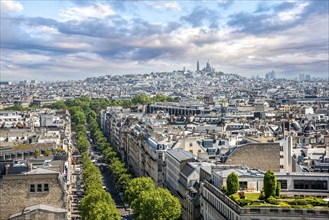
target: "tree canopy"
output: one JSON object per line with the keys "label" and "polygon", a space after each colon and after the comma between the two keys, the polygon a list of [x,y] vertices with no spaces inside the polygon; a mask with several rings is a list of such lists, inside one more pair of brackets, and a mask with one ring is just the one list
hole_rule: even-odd
{"label": "tree canopy", "polygon": [[227,194],[230,195],[237,193],[239,189],[239,184],[238,175],[234,172],[232,172],[232,173],[228,175],[227,180]]}
{"label": "tree canopy", "polygon": [[269,170],[265,173],[264,178],[264,191],[265,199],[269,198],[271,196],[275,197],[276,195],[277,182],[276,177],[273,171],[271,170]]}
{"label": "tree canopy", "polygon": [[139,177],[141,178],[136,178],[131,181],[125,193],[127,200],[130,204],[134,211],[135,218],[141,220],[145,219],[152,220],[178,219],[181,214],[181,206],[178,199],[172,195],[167,189],[159,188],[155,188],[154,182],[151,178]]}

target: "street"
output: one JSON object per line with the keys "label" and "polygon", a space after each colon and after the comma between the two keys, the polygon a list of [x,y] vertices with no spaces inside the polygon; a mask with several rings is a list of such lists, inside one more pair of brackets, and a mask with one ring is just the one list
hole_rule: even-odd
{"label": "street", "polygon": [[[132,215],[130,215],[130,210],[128,204],[125,207],[120,195],[120,193],[115,186],[115,182],[110,174],[110,169],[107,164],[101,163],[102,162],[102,156],[99,151],[96,150],[91,140],[90,143],[90,154],[91,160],[96,160],[95,165],[100,169],[102,177],[103,185],[106,191],[110,193],[112,198],[113,199],[120,214],[122,218],[122,219],[133,220]],[[100,168],[103,167],[102,169]]]}

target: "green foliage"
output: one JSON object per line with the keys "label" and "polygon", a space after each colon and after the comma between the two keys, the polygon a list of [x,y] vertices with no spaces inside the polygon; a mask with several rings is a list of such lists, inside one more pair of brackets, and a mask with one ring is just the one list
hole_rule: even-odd
{"label": "green foliage", "polygon": [[223,186],[222,184],[221,191],[226,194],[227,192],[227,188],[224,184]]}
{"label": "green foliage", "polygon": [[261,192],[258,199],[261,200],[265,200],[265,197],[264,190],[262,187]]}
{"label": "green foliage", "polygon": [[136,105],[136,104],[140,104],[144,105],[150,102],[150,98],[147,95],[143,94],[138,94],[134,96],[131,101],[132,101],[132,103]]}
{"label": "green foliage", "polygon": [[314,206],[329,206],[329,202],[327,202],[320,198],[310,198],[308,199],[304,199],[309,202],[308,203],[308,204],[312,204]]}
{"label": "green foliage", "polygon": [[288,201],[286,202],[290,205],[299,205],[306,206],[306,205],[314,207],[312,206],[328,206],[328,202],[325,202],[323,199],[319,198],[306,198],[304,199],[296,199],[292,201]]}
{"label": "green foliage", "polygon": [[85,136],[79,136],[77,141],[77,145],[80,152],[83,153],[88,151],[90,145],[88,141]]}
{"label": "green foliage", "polygon": [[276,193],[276,197],[279,198],[280,198],[281,190],[281,183],[279,182],[277,182]]}
{"label": "green foliage", "polygon": [[74,111],[71,117],[72,124],[73,122],[76,125],[80,124],[84,124],[86,123],[86,119],[85,114],[81,111]]}
{"label": "green foliage", "polygon": [[47,155],[52,155],[53,154],[52,150],[48,149],[46,149],[45,152]]}
{"label": "green foliage", "polygon": [[81,201],[80,208],[82,215],[85,220],[109,220],[107,219],[120,220],[121,218],[119,212],[118,212],[114,203],[109,193],[107,193],[103,190],[99,191],[95,191],[92,193],[86,195]]}
{"label": "green foliage", "polygon": [[133,208],[134,212],[135,219],[139,220],[143,220],[147,219],[150,220],[154,220],[179,219],[181,212],[181,206],[178,199],[170,194],[170,192],[166,189],[160,188],[152,190],[146,190],[142,191],[136,199],[131,203],[131,207]]}
{"label": "green foliage", "polygon": [[269,198],[271,196],[275,197],[276,196],[276,192],[277,184],[276,177],[273,171],[272,170],[268,170],[265,175],[264,178],[264,191],[265,199]]}
{"label": "green foliage", "polygon": [[84,188],[87,195],[82,199],[80,207],[81,212],[84,219],[90,220],[97,219],[101,220],[112,219],[120,219],[120,215],[115,206],[114,202],[111,197],[110,194],[104,191],[102,186],[102,182],[101,175],[99,170],[90,160],[87,154],[85,152],[82,156],[83,170],[82,177],[84,181]]}
{"label": "green foliage", "polygon": [[228,175],[227,180],[227,195],[231,195],[237,193],[239,188],[239,186],[238,175],[236,173],[232,172],[232,173]]}
{"label": "green foliage", "polygon": [[123,173],[123,175],[122,173],[118,179],[117,183],[119,188],[124,191],[126,190],[129,185],[129,184],[131,180],[131,175],[127,173]]}
{"label": "green foliage", "polygon": [[121,162],[118,158],[114,158],[112,161],[111,165],[110,163],[110,168],[115,181],[118,181],[121,176],[122,175],[128,172],[126,168],[125,167],[124,163]]}
{"label": "green foliage", "polygon": [[286,208],[290,208],[291,206],[285,202],[280,202],[279,201],[278,206]]}
{"label": "green foliage", "polygon": [[125,195],[128,202],[130,204],[137,198],[142,191],[148,191],[156,189],[153,181],[150,177],[141,177],[139,178],[134,178],[134,179],[130,181],[129,185],[125,191]]}
{"label": "green foliage", "polygon": [[252,202],[251,200],[247,199],[239,199],[238,201],[239,205],[243,207],[244,206],[250,205]]}
{"label": "green foliage", "polygon": [[54,109],[66,109],[68,108],[65,103],[66,102],[61,101],[57,101],[57,102],[50,104],[45,107],[48,107]]}
{"label": "green foliage", "polygon": [[61,153],[59,152],[65,151],[60,147],[56,147],[56,152]]}
{"label": "green foliage", "polygon": [[277,198],[275,198],[272,196],[269,197],[265,200],[269,203],[274,204],[278,204],[278,203],[276,199]]}
{"label": "green foliage", "polygon": [[229,198],[236,202],[238,202],[240,199],[239,195],[235,193],[236,194],[233,194],[229,195]]}

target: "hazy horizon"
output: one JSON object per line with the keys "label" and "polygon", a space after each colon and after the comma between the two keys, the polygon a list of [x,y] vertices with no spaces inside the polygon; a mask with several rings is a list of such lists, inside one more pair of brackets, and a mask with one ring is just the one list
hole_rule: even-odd
{"label": "hazy horizon", "polygon": [[219,71],[247,76],[263,75],[274,69],[279,75],[286,74],[287,78],[297,77],[299,73],[309,74],[313,77],[327,78],[329,70],[328,40],[329,12],[329,4],[327,0],[303,1],[172,1],[82,1],[75,0],[58,1],[35,1],[3,0],[1,4],[1,81],[37,80],[42,81],[82,80],[88,77],[106,75],[143,74],[153,72],[167,72],[184,69],[195,70],[198,59],[202,68],[208,61]]}

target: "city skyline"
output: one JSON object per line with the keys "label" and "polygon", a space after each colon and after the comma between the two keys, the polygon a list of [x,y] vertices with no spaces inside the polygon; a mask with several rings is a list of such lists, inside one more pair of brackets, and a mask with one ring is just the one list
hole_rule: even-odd
{"label": "city skyline", "polygon": [[201,1],[45,1],[23,1],[3,0],[1,4],[1,81],[32,79],[50,81],[54,80],[83,79],[87,77],[111,74],[135,74],[182,69],[196,70],[196,63],[198,59],[202,70],[208,59],[216,70],[248,76],[267,73],[272,70],[280,73],[297,74],[301,73],[324,78],[328,77],[328,18],[329,10],[328,1]]}

